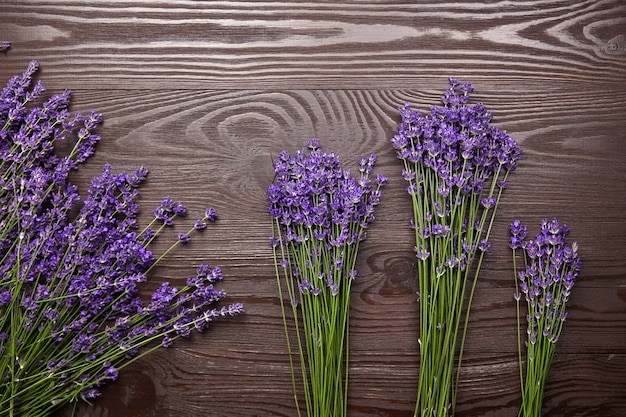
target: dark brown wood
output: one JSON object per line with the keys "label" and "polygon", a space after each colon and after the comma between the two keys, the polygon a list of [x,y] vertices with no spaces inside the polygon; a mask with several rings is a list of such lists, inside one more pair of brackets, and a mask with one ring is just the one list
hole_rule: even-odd
{"label": "dark brown wood", "polygon": [[[107,161],[117,170],[130,170],[144,164],[151,172],[140,196],[146,222],[152,207],[166,194],[187,204],[192,219],[208,205],[217,208],[220,220],[172,255],[154,272],[146,291],[162,280],[181,281],[204,261],[223,267],[230,302],[244,302],[247,313],[130,365],[92,406],[80,405],[77,415],[92,417],[296,416],[268,235],[272,232],[264,195],[272,179],[271,161],[280,151],[301,149],[310,137],[320,138],[324,149],[339,152],[346,166],[354,166],[358,157],[375,151],[379,157],[378,170],[391,179],[360,255],[351,311],[350,416],[412,416],[418,369],[417,346],[418,309],[412,235],[408,228],[411,206],[400,175],[400,165],[389,143],[400,117],[396,109],[405,102],[424,110],[437,101],[452,75],[475,84],[475,98],[494,110],[494,119],[521,144],[525,155],[505,194],[494,226],[492,249],[485,259],[473,306],[457,408],[457,416],[516,416],[519,400],[512,265],[507,244],[507,225],[517,217],[536,230],[541,217],[557,217],[571,226],[571,239],[579,243],[584,267],[572,297],[570,315],[559,343],[546,394],[544,416],[622,416],[626,407],[626,121],[626,8],[620,0],[600,2],[541,1],[531,2],[329,2],[89,1],[5,1],[0,4],[0,38],[13,41],[13,48],[0,58],[0,81],[22,71],[31,58],[41,61],[41,78],[51,92],[73,89],[75,110],[101,112],[105,118],[97,153],[73,178],[83,188]],[[69,407],[57,415],[71,416]]]}

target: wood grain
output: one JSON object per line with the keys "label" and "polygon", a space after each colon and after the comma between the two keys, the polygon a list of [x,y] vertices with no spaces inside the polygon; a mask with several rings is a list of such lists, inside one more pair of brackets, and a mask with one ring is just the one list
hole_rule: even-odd
{"label": "wood grain", "polygon": [[503,79],[515,82],[557,80],[564,82],[612,83],[625,76],[623,43],[615,47],[611,41],[622,34],[626,7],[621,1],[568,1],[492,2],[487,5],[471,2],[350,2],[135,1],[131,2],[91,1],[88,6],[70,1],[35,0],[28,2],[3,2],[3,32],[20,46],[19,56],[31,57],[35,52],[45,64],[49,81],[62,83],[71,76],[75,86],[117,88],[124,82],[151,88],[184,88],[188,89],[257,87],[358,88],[365,84],[376,87],[401,87],[410,82],[423,86],[450,74],[481,80]]}
{"label": "wood grain", "polygon": [[[76,415],[91,417],[296,416],[268,236],[271,232],[265,191],[272,180],[271,160],[281,151],[301,149],[309,138],[319,138],[324,149],[339,152],[345,165],[354,167],[359,156],[375,152],[379,158],[377,170],[391,179],[359,258],[351,309],[350,417],[412,415],[418,375],[416,273],[409,222],[411,206],[390,141],[399,120],[397,108],[407,102],[424,111],[437,102],[450,74],[475,84],[475,98],[494,110],[494,120],[522,145],[524,159],[512,177],[495,221],[491,250],[484,262],[472,310],[457,409],[457,416],[516,416],[519,399],[513,272],[507,241],[507,224],[519,217],[535,232],[542,217],[557,217],[572,227],[571,238],[579,243],[584,267],[571,299],[570,312],[549,379],[544,416],[623,416],[626,405],[626,156],[624,152],[626,92],[626,6],[620,1],[437,2],[353,1],[346,2],[184,1],[31,1],[5,1],[0,4],[0,38],[13,41],[13,48],[0,58],[0,80],[20,72],[33,57],[42,63],[41,78],[51,92],[72,88],[74,111],[98,110],[105,118],[96,155],[72,177],[82,190],[107,161],[117,170],[131,170],[142,164],[151,170],[140,197],[146,222],[152,208],[166,194],[187,204],[191,215],[168,236],[172,239],[209,205],[218,210],[220,220],[162,262],[145,287],[146,293],[162,280],[180,282],[206,260],[222,267],[229,301],[245,303],[247,313],[130,365],[92,406],[80,405]],[[156,245],[165,249],[168,235]],[[72,415],[68,407],[58,417]]]}

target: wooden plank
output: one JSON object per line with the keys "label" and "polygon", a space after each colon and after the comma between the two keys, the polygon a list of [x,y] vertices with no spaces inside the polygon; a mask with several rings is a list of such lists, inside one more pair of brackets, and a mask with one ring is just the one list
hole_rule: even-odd
{"label": "wooden plank", "polygon": [[[275,355],[233,347],[227,350],[209,349],[175,349],[159,353],[125,371],[120,380],[105,389],[105,401],[96,401],[92,407],[80,406],[77,414],[96,417],[115,416],[148,416],[165,415],[173,417],[220,416],[246,417],[293,416],[296,412],[291,391],[289,367],[284,355]],[[621,417],[626,397],[626,378],[620,370],[626,366],[626,355],[570,354],[557,354],[548,383],[543,415],[552,417],[570,415],[590,416],[600,414],[612,417]],[[355,417],[376,416],[400,417],[412,414],[417,380],[417,362],[414,355],[378,354],[354,356],[351,361],[350,415]],[[479,357],[468,355],[463,369],[456,415],[460,417],[478,416],[493,417],[516,414],[520,403],[516,355],[490,355],[483,352]],[[68,411],[58,416],[70,416]]]}
{"label": "wooden plank", "polygon": [[0,32],[14,41],[17,48],[9,56],[12,66],[36,57],[46,64],[46,76],[57,86],[70,76],[73,88],[124,88],[131,84],[141,88],[183,88],[187,89],[226,88],[363,88],[395,88],[411,85],[423,88],[439,80],[442,74],[451,74],[484,82],[505,81],[509,83],[550,81],[554,88],[562,82],[619,83],[626,75],[624,41],[620,42],[626,8],[620,0],[600,2],[499,2],[488,7],[476,2],[415,2],[411,4],[392,2],[252,2],[229,1],[211,2],[138,0],[131,2],[91,1],[89,5],[68,1],[37,0],[26,2],[4,2],[1,8],[3,19]]}

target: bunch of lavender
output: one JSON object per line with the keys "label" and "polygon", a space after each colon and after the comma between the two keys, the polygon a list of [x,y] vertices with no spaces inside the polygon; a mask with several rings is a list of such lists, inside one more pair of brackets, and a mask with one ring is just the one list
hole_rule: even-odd
{"label": "bunch of lavender", "polygon": [[[510,246],[513,252],[516,287],[518,345],[522,399],[522,403],[518,416],[523,417],[540,417],[545,384],[562,328],[567,315],[566,305],[581,267],[577,244],[567,245],[566,237],[569,233],[569,229],[565,224],[561,226],[556,218],[550,221],[544,219],[541,223],[541,229],[534,240],[527,240],[527,227],[517,220],[510,225],[511,237]],[[521,342],[521,325],[519,302],[523,294],[527,304],[526,322],[527,326],[525,346],[527,350],[526,361],[526,371],[524,379]],[[516,249],[521,249],[523,256],[523,265],[518,272]]]}
{"label": "bunch of lavender", "polygon": [[[420,308],[420,367],[415,416],[444,416],[453,415],[467,322],[474,289],[484,254],[489,248],[488,239],[501,194],[507,186],[506,178],[515,168],[521,152],[515,141],[501,129],[491,124],[492,114],[481,104],[469,105],[472,85],[450,78],[451,87],[442,95],[443,106],[433,106],[428,115],[415,111],[407,104],[400,110],[402,121],[392,143],[404,165],[402,176],[409,184],[407,189],[413,204],[413,217],[411,226],[415,232]],[[468,281],[472,282],[463,324],[461,318]],[[462,334],[458,358],[455,363],[458,334],[462,326]],[[455,364],[458,372],[454,377]]]}
{"label": "bunch of lavender", "polygon": [[[154,219],[144,228],[138,227],[138,188],[148,172],[142,168],[131,174],[113,174],[110,166],[105,166],[101,175],[92,180],[87,197],[80,203],[77,187],[68,181],[68,174],[92,155],[99,138],[93,131],[101,122],[101,117],[93,112],[85,116],[69,112],[70,91],[43,100],[44,86],[33,78],[39,65],[33,60],[23,74],[12,78],[0,93],[0,416],[46,416],[67,403],[98,397],[102,385],[117,378],[119,370],[143,355],[180,337],[188,337],[193,330],[203,331],[214,318],[239,314],[242,310],[240,303],[219,308],[214,304],[226,297],[224,292],[213,287],[222,278],[221,269],[204,264],[180,289],[164,283],[145,302],[140,296],[139,287],[150,271],[174,247],[188,241],[191,231],[203,229],[217,217],[212,208],[157,258],[149,249],[163,230],[186,212],[185,207],[166,197],[154,211]],[[75,143],[68,154],[61,157],[56,146],[62,141]]]}
{"label": "bunch of lavender", "polygon": [[308,144],[310,152],[298,151],[292,157],[284,150],[274,162],[275,179],[268,189],[269,211],[273,219],[272,243],[280,299],[291,365],[294,396],[299,415],[301,415],[295,380],[296,373],[293,362],[281,281],[285,284],[287,295],[291,304],[297,339],[301,373],[304,381],[304,397],[308,416],[347,416],[348,363],[348,328],[351,284],[357,275],[355,265],[360,242],[366,238],[366,228],[374,219],[374,211],[380,200],[380,187],[386,183],[386,178],[379,174],[373,182],[369,177],[376,161],[376,155],[359,159],[360,178],[356,179],[343,167],[337,154],[321,152],[318,140],[312,139]]}

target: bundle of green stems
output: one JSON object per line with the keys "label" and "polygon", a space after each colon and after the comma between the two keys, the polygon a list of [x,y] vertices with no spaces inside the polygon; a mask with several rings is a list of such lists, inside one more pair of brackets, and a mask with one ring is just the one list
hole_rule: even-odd
{"label": "bundle of green stems", "polygon": [[498,127],[491,125],[491,113],[481,104],[469,105],[472,86],[451,78],[451,87],[442,97],[443,106],[434,106],[426,116],[407,105],[400,109],[402,121],[392,142],[399,158],[404,162],[403,177],[407,182],[413,208],[412,226],[415,233],[420,312],[420,364],[415,416],[450,416],[454,414],[460,368],[471,303],[484,256],[489,248],[489,238],[497,208],[509,174],[515,168],[521,152],[514,140]]}
{"label": "bundle of green stems", "polygon": [[[312,139],[309,143],[310,154],[299,150],[293,157],[284,151],[274,162],[276,178],[268,190],[274,233],[272,239],[277,281],[291,367],[294,396],[299,415],[301,415],[289,327],[295,329],[306,413],[310,417],[347,417],[350,295],[352,284],[357,275],[355,267],[360,244],[366,237],[365,230],[373,219],[374,209],[380,198],[380,188],[387,180],[379,174],[374,182],[368,178],[376,159],[375,155],[359,160],[359,178],[352,177],[349,171],[342,168],[338,156],[321,152],[318,141]],[[284,297],[290,301],[293,326],[289,326]]]}

